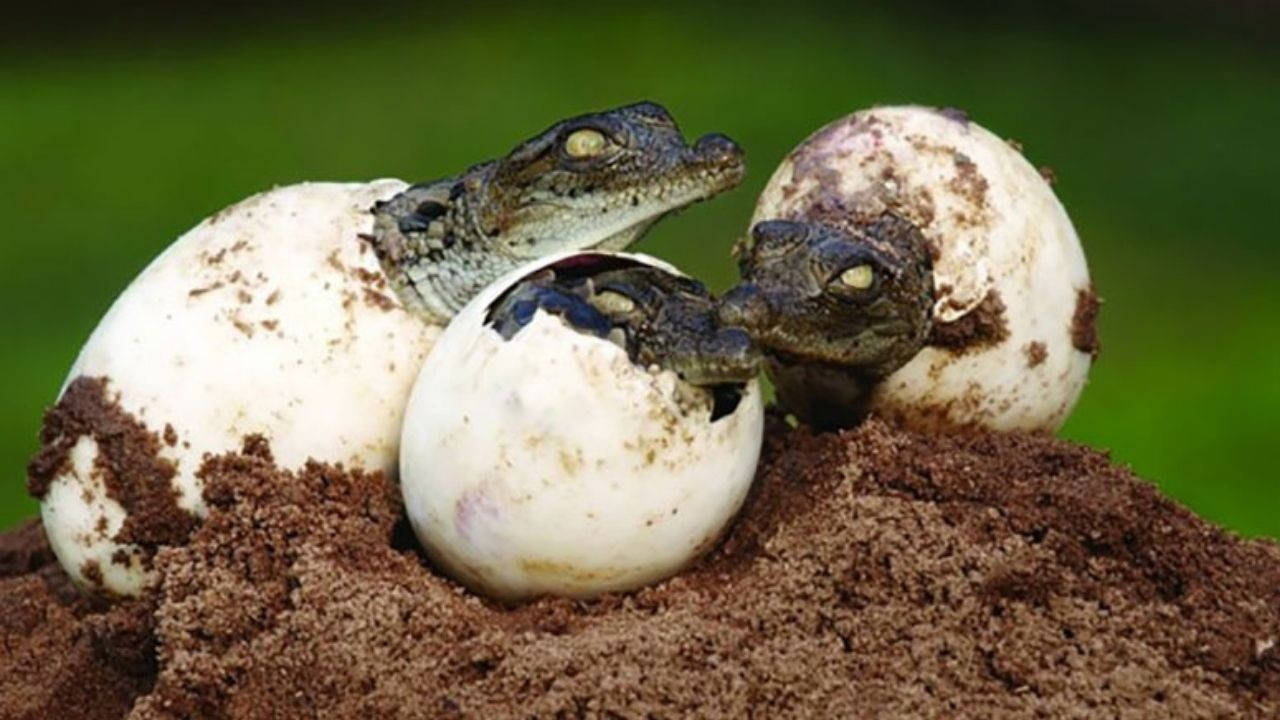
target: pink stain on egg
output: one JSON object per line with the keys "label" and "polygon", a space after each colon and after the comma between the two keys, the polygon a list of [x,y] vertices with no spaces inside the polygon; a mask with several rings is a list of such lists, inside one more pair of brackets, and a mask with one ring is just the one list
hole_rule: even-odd
{"label": "pink stain on egg", "polygon": [[501,514],[498,506],[488,494],[484,485],[466,490],[457,501],[455,507],[455,518],[454,522],[457,533],[464,539],[470,539],[470,535],[477,522],[484,520],[494,521],[500,519]]}

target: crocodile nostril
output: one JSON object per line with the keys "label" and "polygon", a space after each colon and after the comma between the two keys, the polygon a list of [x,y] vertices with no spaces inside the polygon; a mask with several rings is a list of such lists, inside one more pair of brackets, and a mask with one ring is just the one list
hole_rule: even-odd
{"label": "crocodile nostril", "polygon": [[759,371],[762,360],[762,355],[750,336],[745,330],[737,327],[719,329],[713,338],[708,339],[705,350],[709,355],[719,358],[727,370],[753,375]]}
{"label": "crocodile nostril", "polygon": [[751,229],[752,239],[759,243],[790,243],[802,240],[806,237],[808,226],[802,222],[778,219],[768,219],[757,222]]}
{"label": "crocodile nostril", "polygon": [[714,133],[703,136],[697,140],[693,149],[703,158],[715,160],[741,160],[744,154],[742,148],[730,138],[722,134]]}

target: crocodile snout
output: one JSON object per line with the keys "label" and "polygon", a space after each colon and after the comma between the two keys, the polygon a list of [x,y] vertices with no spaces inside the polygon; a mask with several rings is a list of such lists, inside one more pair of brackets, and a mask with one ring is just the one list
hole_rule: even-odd
{"label": "crocodile snout", "polygon": [[772,320],[772,308],[763,291],[754,284],[745,283],[737,286],[726,293],[720,300],[717,307],[717,314],[721,325],[725,327],[742,328],[749,334],[753,334],[768,326]]}
{"label": "crocodile snout", "polygon": [[731,177],[734,184],[739,181],[745,173],[744,152],[738,144],[724,134],[712,133],[699,138],[693,145],[690,159],[693,165],[714,169]]}

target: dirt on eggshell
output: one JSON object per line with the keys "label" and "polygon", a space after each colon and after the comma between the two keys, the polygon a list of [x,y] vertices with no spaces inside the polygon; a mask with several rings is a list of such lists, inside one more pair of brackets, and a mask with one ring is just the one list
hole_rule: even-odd
{"label": "dirt on eggshell", "polygon": [[[149,566],[159,546],[184,544],[197,522],[196,517],[180,507],[178,493],[172,481],[176,473],[174,462],[160,455],[163,446],[174,446],[178,441],[176,431],[168,424],[158,434],[122,408],[112,395],[107,378],[80,376],[71,381],[56,405],[46,412],[40,436],[43,449],[28,463],[28,489],[33,498],[42,499],[58,476],[70,470],[72,450],[81,437],[91,437],[98,448],[92,471],[101,481],[107,497],[119,504],[127,513],[124,523],[109,539],[119,544],[135,546],[144,566]],[[92,559],[81,569],[86,581],[102,587],[102,568]],[[132,554],[121,549],[110,561],[129,567],[134,561]],[[106,519],[100,518],[98,532],[106,535]]]}
{"label": "dirt on eggshell", "polygon": [[52,558],[36,523],[0,536],[0,718],[112,718],[619,717],[922,717],[1274,717],[1280,710],[1280,552],[1269,542],[1241,540],[1209,525],[1097,452],[1035,434],[916,434],[874,418],[852,432],[817,436],[779,424],[771,426],[756,488],[728,538],[695,568],[656,587],[590,602],[547,599],[511,609],[485,602],[440,576],[417,554],[393,485],[380,476],[315,463],[293,472],[276,467],[266,441],[251,438],[240,452],[208,459],[203,469],[210,515],[183,546],[161,550],[155,558],[161,587],[146,599],[107,606],[78,596]]}
{"label": "dirt on eggshell", "polygon": [[934,323],[927,341],[927,345],[946,349],[958,354],[995,345],[1008,338],[1009,330],[1005,315],[1006,307],[998,291],[993,287],[976,307],[966,314],[951,322],[940,322]]}
{"label": "dirt on eggshell", "polygon": [[1071,330],[1072,344],[1076,349],[1089,354],[1096,359],[1100,352],[1101,346],[1098,335],[1097,323],[1101,302],[1093,287],[1078,290],[1076,304],[1072,319]]}

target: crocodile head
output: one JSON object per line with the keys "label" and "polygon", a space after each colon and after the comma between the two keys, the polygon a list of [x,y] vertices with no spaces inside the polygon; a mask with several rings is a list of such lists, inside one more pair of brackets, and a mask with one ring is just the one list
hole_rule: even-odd
{"label": "crocodile head", "polygon": [[905,364],[922,349],[930,330],[933,299],[931,257],[925,239],[913,224],[889,212],[835,224],[812,221],[769,220],[754,225],[750,241],[737,249],[742,282],[723,296],[718,315],[724,324],[745,328],[764,352],[782,404],[809,423],[820,425],[845,425],[859,417],[859,400],[867,387]]}
{"label": "crocodile head", "polygon": [[632,362],[640,367],[670,370],[687,384],[712,391],[713,419],[733,411],[744,387],[762,370],[762,356],[744,330],[723,325],[717,317],[717,303],[701,283],[655,267],[608,255],[572,255],[568,262],[549,267],[512,287],[490,307],[487,319],[491,326],[506,339],[512,338],[540,311],[560,317],[565,324],[577,331],[609,340],[624,348]]}
{"label": "crocodile head", "polygon": [[712,134],[688,144],[670,114],[658,104],[646,102],[563,120],[516,147],[503,158],[477,165],[457,177],[417,185],[374,207],[376,219],[372,243],[406,305],[434,321],[446,320],[483,286],[526,261],[556,252],[584,249],[620,249],[632,243],[664,215],[735,186],[744,174],[742,149],[724,135]]}

